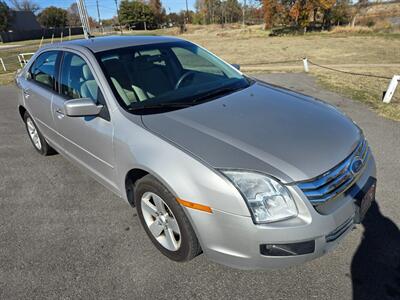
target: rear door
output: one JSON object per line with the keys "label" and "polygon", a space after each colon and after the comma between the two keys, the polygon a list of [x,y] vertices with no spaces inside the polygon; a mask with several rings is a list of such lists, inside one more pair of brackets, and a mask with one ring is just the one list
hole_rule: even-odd
{"label": "rear door", "polygon": [[54,124],[52,119],[51,104],[52,98],[56,95],[57,83],[56,81],[60,56],[61,52],[59,51],[46,51],[38,56],[30,68],[28,76],[21,85],[23,89],[23,95],[26,107],[28,111],[34,119],[37,125],[44,136],[52,142],[57,138],[53,126]]}
{"label": "rear door", "polygon": [[[52,106],[53,118],[56,129],[63,141],[64,152],[75,161],[88,170],[99,180],[104,184],[111,189],[116,190],[114,167],[113,136],[113,125],[101,89],[89,63],[78,53],[74,52],[64,51],[62,57],[60,66],[59,89],[59,94],[53,97]],[[101,104],[104,106],[100,116],[74,117],[64,116],[63,109],[64,102],[71,99],[78,99],[80,98],[90,98],[97,104]]]}

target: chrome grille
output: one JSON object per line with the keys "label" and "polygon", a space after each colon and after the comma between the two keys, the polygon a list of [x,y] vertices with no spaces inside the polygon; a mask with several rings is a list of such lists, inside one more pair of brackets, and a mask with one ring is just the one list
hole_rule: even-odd
{"label": "chrome grille", "polygon": [[[367,140],[363,139],[358,145],[351,155],[338,165],[329,171],[311,180],[301,182],[296,185],[303,191],[306,196],[313,205],[317,205],[323,203],[337,196],[345,191],[352,186],[364,169],[369,153]],[[358,169],[354,170],[356,166]]]}

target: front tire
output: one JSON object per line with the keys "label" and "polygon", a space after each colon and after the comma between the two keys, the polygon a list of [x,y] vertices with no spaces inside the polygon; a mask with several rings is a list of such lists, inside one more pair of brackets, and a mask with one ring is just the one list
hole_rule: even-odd
{"label": "front tire", "polygon": [[34,147],[40,154],[45,156],[50,155],[55,153],[55,151],[47,142],[39,130],[36,124],[33,120],[33,118],[28,114],[30,113],[25,112],[24,117],[24,121],[28,135]]}
{"label": "front tire", "polygon": [[194,231],[189,221],[182,208],[170,191],[160,183],[157,179],[150,175],[146,175],[135,184],[135,204],[139,218],[147,234],[152,242],[160,252],[172,260],[181,262],[190,260],[201,253],[201,248]]}

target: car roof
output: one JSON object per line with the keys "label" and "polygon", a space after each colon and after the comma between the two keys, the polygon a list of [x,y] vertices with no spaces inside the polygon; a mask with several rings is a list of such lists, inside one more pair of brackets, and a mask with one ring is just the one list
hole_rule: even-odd
{"label": "car roof", "polygon": [[97,37],[86,39],[79,39],[50,45],[45,48],[50,48],[55,47],[59,48],[71,46],[74,48],[78,47],[84,47],[90,49],[93,53],[114,49],[135,46],[173,42],[181,41],[183,40],[174,37],[162,36],[109,36],[105,37]]}

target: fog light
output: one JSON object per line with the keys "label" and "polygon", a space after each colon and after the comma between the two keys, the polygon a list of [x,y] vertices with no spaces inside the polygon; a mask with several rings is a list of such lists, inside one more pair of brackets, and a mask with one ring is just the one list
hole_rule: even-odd
{"label": "fog light", "polygon": [[284,244],[264,244],[260,245],[260,254],[268,256],[289,256],[309,254],[315,252],[315,241],[314,240],[310,241],[296,243]]}

